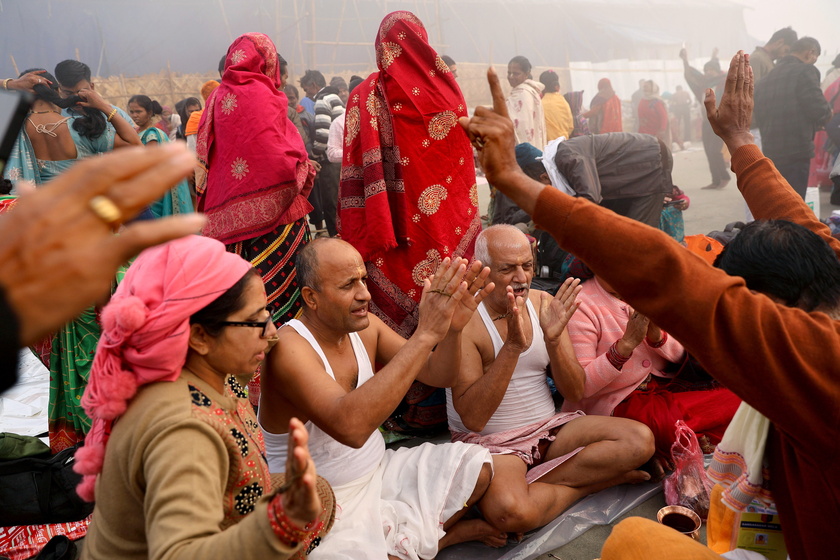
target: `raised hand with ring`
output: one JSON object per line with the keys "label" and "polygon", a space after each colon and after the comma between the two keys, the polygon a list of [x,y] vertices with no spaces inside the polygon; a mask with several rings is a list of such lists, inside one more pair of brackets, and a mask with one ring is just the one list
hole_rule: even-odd
{"label": "raised hand with ring", "polygon": [[121,224],[123,217],[122,212],[112,200],[106,196],[102,195],[92,197],[88,204],[92,211],[103,221],[113,229],[117,229]]}

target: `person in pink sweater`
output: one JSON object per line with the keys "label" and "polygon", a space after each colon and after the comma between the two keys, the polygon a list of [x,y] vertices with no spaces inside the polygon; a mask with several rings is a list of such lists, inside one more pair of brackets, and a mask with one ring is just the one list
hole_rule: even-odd
{"label": "person in pink sweater", "polygon": [[741,401],[730,391],[708,380],[689,378],[690,368],[686,368],[685,374],[677,377],[688,358],[684,346],[627,303],[603,278],[596,276],[583,284],[578,299],[580,306],[569,322],[568,328],[576,356],[585,373],[585,385],[582,398],[577,401],[566,400],[561,409],[565,412],[580,410],[589,415],[610,415],[637,420],[647,425],[654,433],[657,459],[667,466],[670,462],[670,449],[675,439],[675,422],[682,419],[698,435],[704,452],[710,452],[719,441]]}

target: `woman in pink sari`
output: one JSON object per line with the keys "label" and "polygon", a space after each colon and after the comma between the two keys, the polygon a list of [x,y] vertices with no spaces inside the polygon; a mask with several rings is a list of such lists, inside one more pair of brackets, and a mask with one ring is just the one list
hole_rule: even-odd
{"label": "woman in pink sari", "polygon": [[228,250],[245,258],[259,271],[265,285],[271,314],[275,324],[283,323],[299,315],[301,308],[294,264],[296,253],[310,237],[305,217],[312,208],[306,198],[312,188],[315,171],[308,159],[303,142],[293,123],[287,118],[287,99],[282,90],[281,65],[275,46],[267,36],[259,33],[249,33],[238,37],[228,49],[222,83],[208,99],[199,128],[197,143],[198,168],[196,174],[197,208],[208,216],[208,222],[202,234],[223,242]]}

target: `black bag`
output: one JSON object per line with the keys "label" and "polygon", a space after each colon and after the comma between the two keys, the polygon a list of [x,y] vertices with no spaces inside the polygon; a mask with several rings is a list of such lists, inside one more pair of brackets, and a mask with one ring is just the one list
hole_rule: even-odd
{"label": "black bag", "polygon": [[76,487],[81,480],[81,476],[72,470],[77,445],[64,450],[53,456],[24,458],[4,461],[0,461],[0,526],[12,526],[77,521],[87,517],[93,510],[94,504],[86,502],[80,498],[76,492]]}

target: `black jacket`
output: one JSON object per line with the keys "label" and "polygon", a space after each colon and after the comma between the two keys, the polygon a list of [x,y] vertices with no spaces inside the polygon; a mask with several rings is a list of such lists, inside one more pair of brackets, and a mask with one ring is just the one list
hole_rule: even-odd
{"label": "black jacket", "polygon": [[756,87],[755,96],[754,121],[761,133],[762,151],[776,163],[787,163],[792,161],[812,158],[815,153],[813,140],[815,132],[829,121],[833,113],[820,88],[820,74],[818,69],[812,65],[805,63],[793,55],[788,55],[778,61],[776,67],[765,76]]}
{"label": "black jacket", "polygon": [[576,137],[560,143],[554,160],[558,169],[566,178],[577,195],[598,203],[602,201],[637,197],[658,193],[670,193],[672,189],[671,174],[672,160],[667,149],[663,150],[658,138],[646,134],[615,132],[611,133]]}

